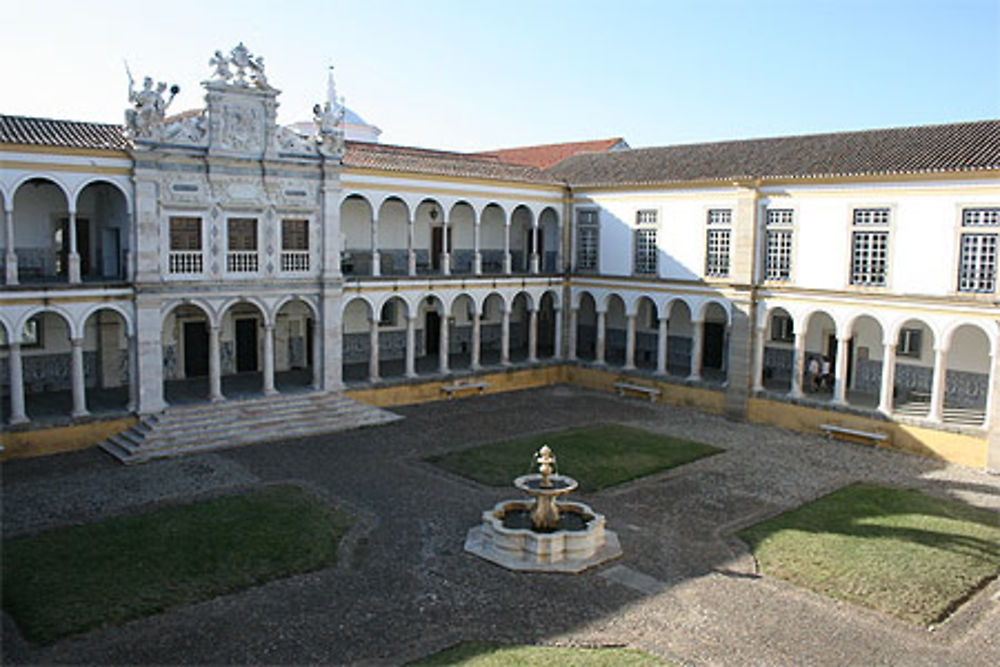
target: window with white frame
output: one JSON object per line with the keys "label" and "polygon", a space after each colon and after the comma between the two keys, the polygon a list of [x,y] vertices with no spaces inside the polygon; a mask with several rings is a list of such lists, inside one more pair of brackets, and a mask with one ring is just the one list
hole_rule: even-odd
{"label": "window with white frame", "polygon": [[706,276],[713,277],[728,277],[730,268],[731,213],[731,209],[713,209],[708,211],[707,219],[706,256]]}
{"label": "window with white frame", "polygon": [[308,219],[282,219],[282,244],[281,271],[308,271],[310,266],[309,259],[309,230]]}
{"label": "window with white frame", "polygon": [[921,357],[921,329],[905,328],[900,330],[896,352],[897,356],[916,358]]}
{"label": "window with white frame", "polygon": [[201,219],[197,217],[175,216],[169,218],[169,247],[168,270],[170,274],[192,274],[201,273],[204,265],[202,239]]}
{"label": "window with white frame", "polygon": [[257,228],[257,220],[253,218],[229,218],[227,222],[228,251],[227,256],[227,271],[232,272],[257,272],[259,267]]}
{"label": "window with white frame", "polygon": [[1000,208],[969,208],[962,211],[962,231],[960,241],[960,257],[958,281],[958,292],[993,293],[996,288],[997,254],[997,237],[1000,230]]}
{"label": "window with white frame", "polygon": [[579,210],[577,214],[577,269],[581,271],[594,271],[598,270],[599,226],[598,212],[594,210]]}
{"label": "window with white frame", "polygon": [[636,273],[645,274],[657,274],[657,230],[658,216],[656,210],[639,210],[636,215],[635,250],[634,264]]}
{"label": "window with white frame", "polygon": [[853,210],[851,284],[862,286],[886,286],[888,271],[890,212],[888,208],[861,208]]}
{"label": "window with white frame", "polygon": [[766,246],[765,279],[779,281],[789,280],[791,276],[792,248],[794,214],[792,209],[768,209],[766,217]]}

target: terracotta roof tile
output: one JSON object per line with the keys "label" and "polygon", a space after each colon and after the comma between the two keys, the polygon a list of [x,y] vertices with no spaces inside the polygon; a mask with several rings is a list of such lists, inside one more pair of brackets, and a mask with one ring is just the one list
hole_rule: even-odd
{"label": "terracotta roof tile", "polygon": [[601,152],[608,151],[617,146],[627,147],[623,138],[617,137],[608,139],[519,147],[480,152],[479,155],[495,157],[504,162],[543,169],[547,169],[573,155],[585,152]]}
{"label": "terracotta roof tile", "polygon": [[707,180],[890,174],[983,169],[1000,169],[1000,119],[952,124],[721,142],[584,154],[570,157],[547,171],[575,187],[611,185],[632,185]]}
{"label": "terracotta roof tile", "polygon": [[98,149],[121,150],[126,148],[128,142],[120,125],[0,115],[0,143]]}

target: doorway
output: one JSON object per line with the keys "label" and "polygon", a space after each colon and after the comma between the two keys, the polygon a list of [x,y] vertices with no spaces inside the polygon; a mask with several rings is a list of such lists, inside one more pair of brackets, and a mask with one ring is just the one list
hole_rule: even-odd
{"label": "doorway", "polygon": [[724,323],[710,322],[705,322],[703,330],[703,352],[702,367],[722,370],[725,327]]}
{"label": "doorway", "polygon": [[444,234],[445,226],[436,226],[431,229],[432,234],[431,243],[431,267],[433,271],[441,271],[441,255],[446,251],[444,243],[447,236],[447,249],[450,253],[451,245],[451,228],[447,227],[447,235]]}
{"label": "doorway", "polygon": [[184,375],[188,378],[204,376],[208,375],[208,329],[206,320],[184,322],[183,327],[184,355]]}
{"label": "doorway", "polygon": [[425,353],[428,355],[438,354],[440,349],[440,336],[441,318],[438,312],[433,310],[428,310],[425,315]]}
{"label": "doorway", "polygon": [[258,370],[257,318],[243,318],[235,320],[236,372],[253,372]]}
{"label": "doorway", "polygon": [[[90,271],[90,249],[89,220],[85,218],[76,218],[76,236],[77,250],[80,260],[80,276],[87,276]],[[68,262],[70,241],[69,234],[69,218],[61,218],[58,235],[59,255],[58,275],[62,277],[68,276]]]}

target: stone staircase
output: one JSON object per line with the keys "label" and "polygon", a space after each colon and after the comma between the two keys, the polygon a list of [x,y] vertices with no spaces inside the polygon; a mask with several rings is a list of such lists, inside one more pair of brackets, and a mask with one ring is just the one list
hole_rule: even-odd
{"label": "stone staircase", "polygon": [[141,418],[135,426],[106,440],[100,447],[126,464],[267,441],[294,438],[388,423],[402,419],[399,415],[355,401],[336,393],[315,393],[303,392],[187,406],[172,406],[162,413]]}
{"label": "stone staircase", "polygon": [[[985,417],[985,411],[980,408],[967,408],[953,407],[945,405],[942,411],[942,423],[971,427],[982,427]],[[930,398],[919,397],[894,407],[895,415],[917,418],[926,418],[930,409]]]}

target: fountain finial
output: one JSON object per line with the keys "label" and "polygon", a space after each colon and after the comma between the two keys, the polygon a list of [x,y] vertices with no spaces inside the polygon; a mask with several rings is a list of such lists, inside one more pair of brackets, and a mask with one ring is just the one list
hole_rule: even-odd
{"label": "fountain finial", "polygon": [[539,466],[539,472],[542,478],[540,484],[541,488],[552,488],[552,483],[549,477],[553,472],[556,459],[552,451],[547,445],[543,445],[536,454],[536,462]]}

